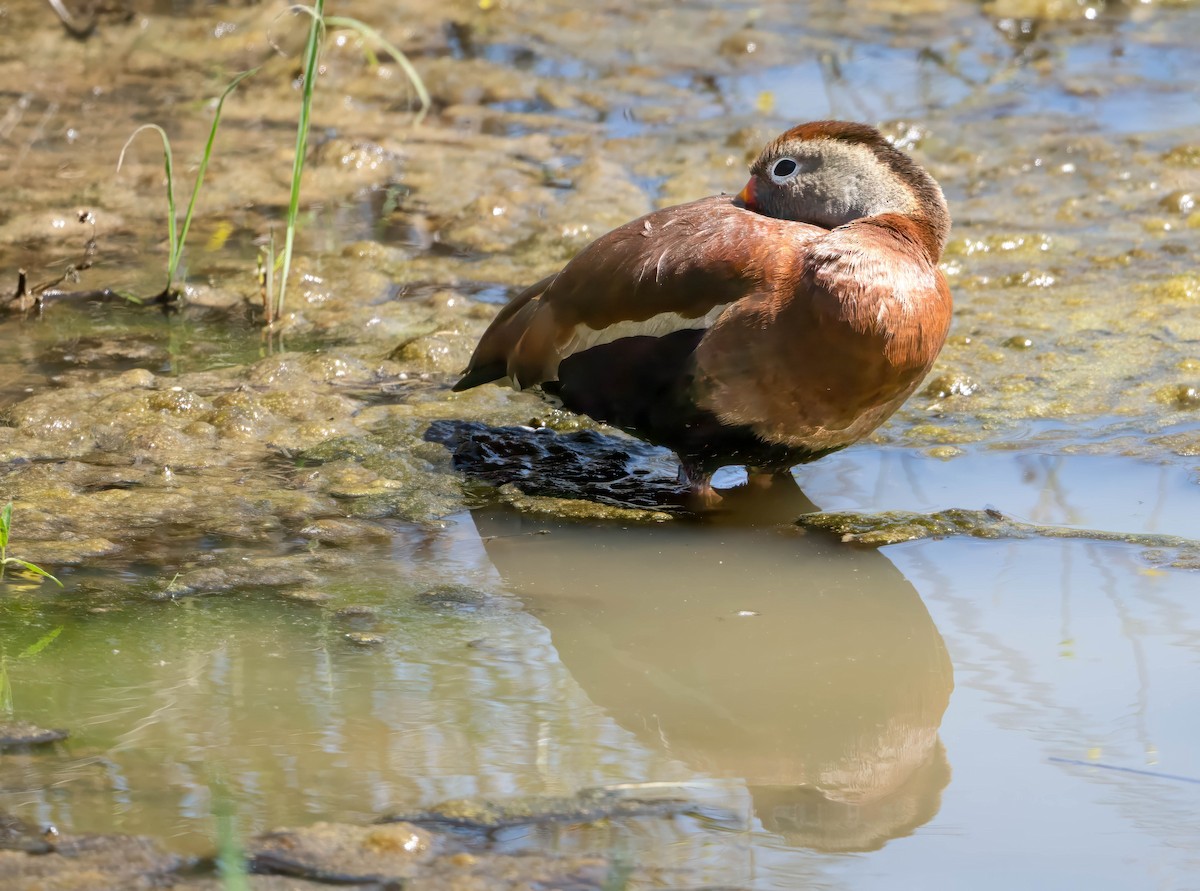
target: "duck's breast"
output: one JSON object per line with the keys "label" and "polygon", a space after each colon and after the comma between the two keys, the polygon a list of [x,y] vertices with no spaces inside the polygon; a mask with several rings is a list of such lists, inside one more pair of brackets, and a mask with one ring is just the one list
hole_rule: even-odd
{"label": "duck's breast", "polygon": [[707,333],[697,348],[697,401],[728,425],[749,427],[766,441],[819,452],[854,442],[883,422],[913,392],[930,368],[945,339],[950,323],[951,297],[943,276],[910,231],[908,220],[877,218],[844,226],[806,244],[795,257],[782,256],[761,291],[731,306]]}

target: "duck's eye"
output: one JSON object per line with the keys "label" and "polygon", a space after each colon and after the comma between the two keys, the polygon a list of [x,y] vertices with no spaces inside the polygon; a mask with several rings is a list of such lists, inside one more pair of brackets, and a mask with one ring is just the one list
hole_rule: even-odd
{"label": "duck's eye", "polygon": [[795,174],[798,169],[798,164],[793,158],[782,158],[775,163],[770,173],[771,177],[776,183],[780,183]]}

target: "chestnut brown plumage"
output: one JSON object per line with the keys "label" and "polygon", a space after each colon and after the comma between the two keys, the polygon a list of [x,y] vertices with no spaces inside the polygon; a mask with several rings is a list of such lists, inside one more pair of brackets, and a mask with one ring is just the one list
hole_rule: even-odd
{"label": "chestnut brown plumage", "polygon": [[513,298],[485,332],[456,391],[507,377],[517,389],[537,386],[569,408],[676,451],[698,501],[712,500],[711,473],[728,463],[777,472],[844,447],[870,433],[899,407],[926,375],[945,340],[951,317],[951,294],[937,265],[951,224],[941,189],[929,174],[870,126],[824,120],[795,127],[768,144],[751,167],[751,179],[737,197],[719,196],[653,212],[596,239],[562,269]]}

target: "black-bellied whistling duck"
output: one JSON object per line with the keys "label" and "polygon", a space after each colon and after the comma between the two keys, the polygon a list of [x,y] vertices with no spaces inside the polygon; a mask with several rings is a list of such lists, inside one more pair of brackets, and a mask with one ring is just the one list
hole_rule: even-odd
{"label": "black-bellied whistling duck", "polygon": [[723,195],[653,212],[595,239],[559,272],[531,286],[503,308],[481,339],[456,392],[506,377],[519,389],[537,386],[565,407],[677,452],[696,505],[707,506],[718,500],[710,484],[712,472],[731,463],[777,473],[845,447],[870,433],[897,409],[927,374],[949,332],[952,297],[937,265],[951,225],[942,190],[928,173],[868,125],[822,120],[797,126],[768,144],[751,167],[751,179],[736,198]]}

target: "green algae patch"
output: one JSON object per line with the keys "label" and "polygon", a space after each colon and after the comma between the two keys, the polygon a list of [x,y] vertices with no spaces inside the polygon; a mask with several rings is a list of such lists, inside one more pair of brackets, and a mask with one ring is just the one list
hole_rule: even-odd
{"label": "green algae patch", "polygon": [[1162,155],[1162,160],[1167,164],[1174,166],[1195,168],[1200,166],[1200,144],[1189,143],[1179,145],[1171,148]]}
{"label": "green algae patch", "polygon": [[1200,409],[1200,385],[1183,383],[1170,385],[1161,388],[1154,393],[1155,400],[1170,408],[1181,411],[1187,411]]}
{"label": "green algae patch", "polygon": [[505,484],[497,490],[503,502],[522,513],[537,514],[563,519],[650,523],[666,522],[674,519],[674,514],[664,511],[631,508],[573,498],[562,498],[526,494],[513,484]]}
{"label": "green algae patch", "polygon": [[1172,276],[1150,287],[1149,292],[1154,298],[1175,304],[1182,305],[1194,304],[1200,300],[1200,275],[1187,273],[1179,275]]}
{"label": "green algae patch", "polygon": [[879,546],[923,539],[965,535],[991,539],[1011,537],[1018,538],[1030,537],[1024,531],[1011,526],[996,512],[953,509],[935,513],[925,514],[896,511],[873,514],[820,512],[805,515],[797,519],[797,525],[802,528],[823,530],[840,535],[843,541]]}
{"label": "green algae patch", "polygon": [[1200,457],[1200,432],[1193,431],[1170,434],[1154,438],[1152,441],[1155,446],[1175,454],[1181,457]]}
{"label": "green algae patch", "polygon": [[875,546],[883,546],[919,540],[964,537],[992,540],[1066,539],[1129,544],[1149,549],[1168,549],[1176,553],[1167,563],[1180,568],[1188,567],[1200,551],[1200,541],[1176,536],[1139,533],[1125,533],[1028,523],[1010,518],[993,509],[975,510],[954,508],[930,513],[892,511],[870,514],[847,512],[818,512],[805,515],[796,520],[799,528],[821,530],[839,535],[844,542]]}

